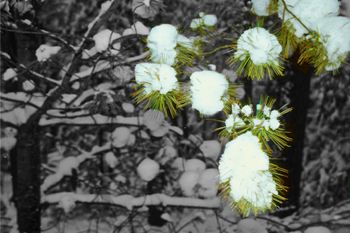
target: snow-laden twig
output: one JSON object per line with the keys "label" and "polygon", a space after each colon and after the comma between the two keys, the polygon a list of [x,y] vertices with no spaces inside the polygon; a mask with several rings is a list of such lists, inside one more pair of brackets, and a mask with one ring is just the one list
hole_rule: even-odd
{"label": "snow-laden twig", "polygon": [[89,116],[85,116],[73,118],[64,118],[65,115],[62,115],[62,118],[51,118],[51,119],[44,117],[42,117],[39,123],[40,126],[46,126],[62,124],[73,125],[108,125],[112,124],[117,125],[121,125],[138,126],[142,125],[143,121],[143,117],[125,117],[121,116],[113,117],[104,116],[100,114],[96,114]]}
{"label": "snow-laden twig", "polygon": [[212,199],[202,199],[182,197],[174,197],[159,193],[155,194],[147,195],[139,197],[135,197],[131,195],[121,195],[117,196],[109,195],[85,194],[78,194],[70,192],[61,192],[58,193],[46,195],[42,197],[42,203],[52,203],[50,204],[58,203],[65,197],[69,196],[69,199],[75,202],[88,203],[99,203],[108,204],[125,207],[130,210],[135,207],[150,206],[157,206],[161,205],[166,206],[178,206],[200,208],[220,208],[220,199],[216,197]]}
{"label": "snow-laden twig", "polygon": [[94,146],[90,152],[82,151],[82,152],[79,156],[75,157],[71,156],[64,159],[60,162],[55,173],[50,175],[46,178],[41,186],[41,192],[44,193],[47,189],[51,187],[60,181],[64,176],[68,176],[72,175],[72,171],[73,169],[77,169],[80,165],[82,163],[86,160],[89,159],[94,158],[94,155],[107,150],[111,147],[111,143],[106,143],[105,145],[101,146]]}
{"label": "snow-laden twig", "polygon": [[127,58],[123,61],[117,64],[114,64],[109,60],[100,61],[95,67],[91,67],[83,71],[76,73],[72,75],[71,82],[79,79],[83,79],[97,73],[110,69],[115,66],[126,64],[141,60],[145,59],[149,54],[149,52],[145,52],[141,54],[140,55],[128,58]]}
{"label": "snow-laden twig", "polygon": [[[37,78],[55,85],[60,85],[61,82],[58,80],[53,79],[49,77],[45,77],[45,76],[30,69],[24,65],[22,64],[16,64],[18,69],[21,69],[29,73]],[[11,59],[7,53],[1,52],[0,53],[1,57],[2,57],[8,60],[12,63],[15,64],[15,62]]]}

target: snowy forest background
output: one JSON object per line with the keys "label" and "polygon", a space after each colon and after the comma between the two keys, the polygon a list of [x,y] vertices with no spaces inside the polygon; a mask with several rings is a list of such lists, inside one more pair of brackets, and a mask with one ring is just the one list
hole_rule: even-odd
{"label": "snowy forest background", "polygon": [[[217,70],[227,75],[232,81],[243,86],[239,89],[240,99],[255,102],[263,95],[275,96],[278,107],[288,103],[295,109],[287,117],[287,126],[294,140],[289,148],[276,156],[289,171],[288,186],[288,201],[276,211],[267,215],[261,215],[244,220],[216,195],[210,197],[207,177],[187,193],[180,180],[186,161],[191,160],[197,166],[214,169],[224,144],[214,131],[220,123],[203,119],[189,107],[180,113],[176,118],[150,122],[142,108],[132,101],[133,71],[135,64],[145,58],[142,37],[132,34],[121,39],[121,50],[117,55],[89,54],[83,59],[74,59],[71,47],[85,41],[84,50],[92,46],[86,33],[89,23],[93,32],[101,28],[108,28],[121,34],[139,20],[149,28],[162,23],[168,23],[185,28],[200,11],[218,16],[218,34],[211,39],[209,51],[224,43],[227,38],[238,37],[243,31],[254,23],[255,16],[251,14],[249,1],[237,0],[150,0],[150,7],[142,5],[142,0],[124,0],[116,1],[114,10],[101,20],[93,24],[103,1],[88,0],[6,1],[0,2],[1,11],[1,171],[1,232],[17,232],[17,224],[23,232],[49,232],[171,232],[175,233],[204,232],[239,232],[243,233],[268,232],[346,233],[350,231],[350,72],[349,59],[336,74],[315,75],[311,67],[297,65],[292,57],[286,68],[285,77],[272,80],[253,81],[239,77],[226,65],[227,51],[223,50],[208,56],[208,63],[215,64]],[[45,62],[38,62],[34,53],[40,45],[48,42],[62,46],[62,51]],[[160,164],[159,175],[149,183],[140,174],[140,164],[147,157]],[[51,106],[42,106],[46,95],[54,89],[59,91],[60,98],[51,102]],[[33,113],[45,108],[46,118],[36,119],[29,125],[25,123]],[[4,73],[9,68],[15,68],[17,73],[15,78],[4,80]],[[342,14],[350,17],[350,1],[343,0]],[[73,76],[62,88],[55,89],[62,77]],[[268,22],[272,25],[277,20],[271,16]],[[151,164],[151,172],[157,169],[157,165]],[[10,93],[22,92],[16,95]]]}

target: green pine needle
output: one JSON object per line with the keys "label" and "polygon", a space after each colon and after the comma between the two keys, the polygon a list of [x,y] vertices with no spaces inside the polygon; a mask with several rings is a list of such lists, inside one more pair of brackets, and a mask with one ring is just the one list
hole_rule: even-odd
{"label": "green pine needle", "polygon": [[237,65],[237,67],[236,71],[238,75],[243,75],[251,79],[261,80],[262,79],[267,75],[270,79],[274,78],[276,76],[282,76],[284,68],[278,63],[278,64],[271,62],[265,64],[255,65],[250,58],[250,56],[248,52],[238,57],[237,57],[233,55],[229,57],[227,61],[228,65],[233,66]]}
{"label": "green pine needle", "polygon": [[145,103],[144,109],[151,109],[160,111],[164,113],[165,117],[171,116],[173,119],[176,115],[177,111],[181,109],[189,103],[189,98],[179,89],[171,91],[165,94],[162,94],[158,91],[153,91],[148,94],[145,93],[143,85],[136,85],[138,86],[135,92],[132,94],[136,103],[138,104]]}

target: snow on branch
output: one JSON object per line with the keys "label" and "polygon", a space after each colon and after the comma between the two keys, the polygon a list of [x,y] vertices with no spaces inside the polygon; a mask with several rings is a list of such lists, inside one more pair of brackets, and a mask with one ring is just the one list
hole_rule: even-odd
{"label": "snow on branch", "polygon": [[128,58],[127,58],[123,61],[117,64],[114,64],[109,60],[100,61],[96,66],[92,67],[89,68],[83,71],[76,73],[72,75],[71,81],[75,81],[79,79],[82,79],[97,73],[100,72],[113,68],[115,66],[126,64],[141,60],[145,59],[149,54],[149,52],[145,52],[141,54],[140,55]]}
{"label": "snow on branch", "polygon": [[47,189],[51,187],[57,183],[65,176],[71,176],[72,174],[72,169],[76,169],[80,166],[81,162],[82,164],[85,160],[90,159],[95,157],[93,156],[103,151],[110,149],[111,145],[110,143],[106,143],[105,145],[101,146],[94,146],[90,152],[82,151],[82,152],[79,156],[75,157],[71,156],[67,157],[60,161],[60,162],[57,168],[56,173],[52,174],[47,177],[46,178],[41,186],[41,192],[44,193]]}
{"label": "snow on branch", "polygon": [[[16,64],[18,69],[21,69],[26,71],[27,72],[28,72],[35,77],[41,80],[43,80],[52,84],[56,85],[60,85],[61,82],[58,80],[53,79],[49,77],[46,77],[41,74],[37,73],[38,72],[33,71],[24,65],[22,64]],[[15,63],[7,53],[1,52],[0,53],[1,57],[2,57],[8,60],[12,63],[15,64]]]}
{"label": "snow on branch", "polygon": [[181,197],[174,197],[159,193],[155,194],[147,195],[139,197],[135,197],[131,195],[121,195],[117,196],[109,195],[85,194],[78,194],[70,192],[59,192],[61,193],[50,194],[42,197],[42,203],[60,203],[62,206],[62,200],[69,199],[70,203],[74,203],[78,202],[85,203],[98,203],[109,204],[124,207],[130,210],[136,207],[149,206],[157,206],[161,205],[166,206],[180,206],[184,207],[205,208],[220,208],[220,199],[217,197],[210,199],[204,199]]}
{"label": "snow on branch", "polygon": [[143,117],[126,117],[120,116],[112,117],[104,116],[100,114],[96,114],[89,116],[85,116],[73,118],[64,118],[65,115],[62,115],[62,118],[52,118],[42,117],[39,123],[40,126],[47,126],[60,124],[75,125],[103,125],[116,124],[123,125],[138,126],[143,124]]}

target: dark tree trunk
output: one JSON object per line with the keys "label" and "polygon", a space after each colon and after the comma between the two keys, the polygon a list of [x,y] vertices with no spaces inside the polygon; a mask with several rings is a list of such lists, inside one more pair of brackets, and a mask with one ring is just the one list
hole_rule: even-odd
{"label": "dark tree trunk", "polygon": [[292,134],[293,141],[290,147],[286,149],[285,154],[286,154],[289,173],[289,179],[288,204],[295,207],[297,211],[299,207],[300,187],[300,181],[302,169],[302,163],[304,143],[306,124],[310,90],[310,80],[314,71],[308,65],[302,66],[298,65],[294,62],[293,70],[294,74],[289,78],[293,86],[290,92],[291,107],[293,107],[293,111],[288,114],[288,129]]}
{"label": "dark tree trunk", "polygon": [[22,233],[34,233],[40,232],[40,152],[39,141],[38,122],[32,122],[21,127],[18,135],[18,139],[15,156],[16,165],[12,171],[13,176],[15,180],[14,185],[14,192],[15,194],[14,199],[17,210],[17,220],[19,231]]}

